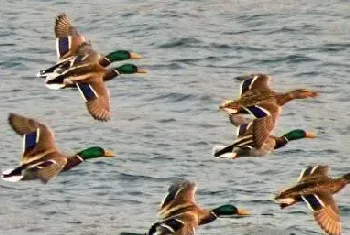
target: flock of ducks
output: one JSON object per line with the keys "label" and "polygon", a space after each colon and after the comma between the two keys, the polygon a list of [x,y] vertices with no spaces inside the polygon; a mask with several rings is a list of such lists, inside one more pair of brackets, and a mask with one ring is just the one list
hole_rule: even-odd
{"label": "flock of ducks", "polygon": [[[86,40],[71,23],[65,13],[57,16],[55,25],[56,49],[58,59],[55,65],[38,73],[39,78],[45,78],[45,86],[54,90],[67,88],[78,89],[85,101],[88,112],[95,119],[101,121],[108,121],[111,117],[109,92],[104,82],[123,74],[146,73],[147,71],[132,64],[125,64],[119,67],[111,68],[107,67],[113,62],[131,59],[140,59],[141,56],[133,52],[123,50],[115,51],[105,56],[101,55],[92,48],[91,43]],[[295,99],[315,98],[319,93],[306,89],[299,89],[287,92],[275,92],[269,86],[271,78],[264,74],[252,74],[236,78],[241,81],[240,96],[237,100],[228,100],[221,103],[220,110],[227,113],[231,122],[237,129],[237,136],[232,145],[226,146],[214,146],[213,151],[213,157],[234,159],[238,157],[261,157],[267,155],[272,151],[284,146],[290,141],[305,138],[314,138],[317,134],[299,129],[295,129],[284,135],[280,136],[273,135],[273,131],[284,104]],[[46,183],[62,171],[66,171],[89,159],[101,157],[115,157],[115,153],[97,146],[87,148],[70,157],[59,152],[56,146],[54,132],[46,125],[35,120],[19,114],[9,113],[8,122],[15,132],[23,137],[23,151],[19,167],[3,171],[1,176],[3,180],[14,182],[37,179]],[[304,201],[313,214],[315,219],[323,230],[330,235],[341,235],[341,226],[339,210],[332,196],[350,183],[350,173],[335,179],[328,177],[329,166],[309,166],[302,171],[296,185],[279,192],[274,199],[279,204],[281,209],[291,206],[298,202]],[[161,220],[153,224],[146,234],[163,235],[169,234],[184,235],[190,235],[194,234],[198,226],[211,222],[220,217],[246,216],[252,213],[229,204],[210,210],[200,208],[195,201],[196,184],[185,179],[174,182],[171,186],[160,208]],[[121,235],[136,235],[145,233],[121,233]],[[250,113],[250,117],[245,116]]]}

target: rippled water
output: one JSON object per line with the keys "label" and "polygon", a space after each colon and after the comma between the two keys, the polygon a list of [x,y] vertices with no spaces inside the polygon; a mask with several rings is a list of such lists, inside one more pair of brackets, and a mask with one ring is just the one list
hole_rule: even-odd
{"label": "rippled water", "polygon": [[[321,1],[262,0],[258,1],[209,1],[161,1],[127,0],[71,1],[25,0],[18,1],[0,0],[0,97],[1,169],[17,166],[21,150],[21,139],[10,128],[6,120],[9,112],[18,112],[38,119],[50,125],[56,132],[57,142],[61,149],[70,154],[93,144],[114,149],[121,157],[114,159],[96,159],[60,176],[45,186],[36,181],[14,184],[1,181],[0,230],[3,234],[58,234],[117,234],[122,231],[144,232],[157,218],[157,208],[171,182],[176,178],[183,177],[196,181],[199,188],[197,196],[200,205],[210,208],[229,202],[254,212],[254,216],[241,219],[222,219],[200,228],[197,234],[244,234],[283,235],[288,234],[309,235],[322,233],[303,204],[282,211],[272,201],[274,193],[294,181],[302,169],[309,164],[331,164],[331,176],[337,176],[350,171],[349,162],[349,102],[350,4],[343,0]],[[143,55],[144,59],[134,62],[150,71],[147,77],[127,76],[108,82],[111,93],[112,119],[109,123],[98,123],[88,116],[81,97],[76,91],[55,91],[46,89],[35,75],[38,69],[50,66],[55,60],[53,29],[55,14],[65,12],[99,51],[106,53],[119,48],[130,49]],[[263,159],[248,158],[229,161],[211,158],[211,150],[214,145],[231,143],[234,130],[230,125],[226,116],[218,112],[218,105],[223,99],[237,97],[239,82],[232,77],[250,72],[264,72],[274,75],[273,88],[283,91],[294,88],[305,87],[318,90],[321,96],[315,100],[296,101],[287,104],[275,133],[283,134],[295,128],[318,131],[318,139],[297,141]],[[350,190],[344,190],[335,196],[341,209],[344,234],[350,234]]]}

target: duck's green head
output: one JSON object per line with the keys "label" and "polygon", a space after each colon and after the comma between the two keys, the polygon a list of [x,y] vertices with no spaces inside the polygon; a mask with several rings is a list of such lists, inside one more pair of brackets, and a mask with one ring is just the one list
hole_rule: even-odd
{"label": "duck's green head", "polygon": [[237,215],[243,216],[252,214],[251,213],[251,212],[241,209],[239,209],[236,207],[230,204],[226,204],[226,205],[221,206],[212,210],[212,211],[217,217],[221,217]]}
{"label": "duck's green head", "polygon": [[125,64],[119,67],[114,68],[114,70],[115,70],[121,74],[129,74],[142,73],[146,73],[148,72],[144,69],[142,69],[136,66],[137,65],[129,64]]}
{"label": "duck's green head", "polygon": [[83,150],[77,154],[80,157],[85,160],[94,158],[105,157],[113,157],[117,155],[112,151],[110,150],[106,150],[100,147],[94,146],[95,147],[90,147],[84,150]]}
{"label": "duck's green head", "polygon": [[142,58],[142,56],[136,53],[125,50],[117,50],[107,55],[106,58],[111,62],[126,60],[131,59],[138,59]]}
{"label": "duck's green head", "polygon": [[317,136],[316,133],[305,131],[301,129],[296,129],[292,131],[284,135],[283,135],[288,141],[301,139],[304,138],[315,138]]}

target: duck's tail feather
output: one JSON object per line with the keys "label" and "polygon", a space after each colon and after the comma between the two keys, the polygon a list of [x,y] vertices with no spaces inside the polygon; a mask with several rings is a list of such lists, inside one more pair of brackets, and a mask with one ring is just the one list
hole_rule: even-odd
{"label": "duck's tail feather", "polygon": [[44,70],[40,70],[36,75],[37,77],[42,78],[46,78],[49,76],[57,76],[70,68],[71,65],[73,60],[72,58],[68,58],[68,59],[63,60],[59,62],[53,66],[49,68]]}
{"label": "duck's tail feather", "polygon": [[49,73],[45,81],[45,86],[50,89],[56,90],[64,88],[67,85],[65,84],[64,83],[64,76],[60,75],[56,73]]}
{"label": "duck's tail feather", "polygon": [[1,177],[3,180],[11,182],[17,182],[23,179],[22,171],[22,167],[18,167],[13,169],[8,169],[2,172]]}
{"label": "duck's tail feather", "polygon": [[38,78],[44,79],[48,76],[45,74],[47,74],[46,70],[40,70],[36,75]]}
{"label": "duck's tail feather", "polygon": [[231,158],[232,155],[233,145],[225,146],[221,145],[217,145],[213,147],[212,154],[213,157],[226,158]]}

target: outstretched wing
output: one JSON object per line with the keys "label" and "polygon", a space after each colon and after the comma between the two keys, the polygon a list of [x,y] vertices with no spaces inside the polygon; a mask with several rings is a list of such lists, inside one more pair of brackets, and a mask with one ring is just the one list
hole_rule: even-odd
{"label": "outstretched wing", "polygon": [[328,175],[329,167],[327,166],[317,165],[319,166],[309,166],[303,170],[302,171],[298,179],[298,182],[304,181],[305,179],[320,176],[327,177]]}
{"label": "outstretched wing", "polygon": [[264,90],[270,90],[270,83],[271,77],[267,75],[263,74],[251,74],[247,75],[241,76],[234,78],[238,80],[242,80],[240,91],[240,95],[242,95],[249,90],[253,90],[257,89]]}
{"label": "outstretched wing", "polygon": [[341,235],[341,225],[339,213],[339,209],[334,200],[330,192],[326,191],[323,191],[315,194],[300,196],[306,203],[309,209],[314,212],[314,217],[315,219],[323,230],[332,235]]}
{"label": "outstretched wing", "polygon": [[8,118],[8,122],[16,133],[23,136],[23,152],[21,160],[21,164],[26,164],[48,154],[56,151],[55,139],[53,131],[45,125],[38,122],[33,119],[27,118],[18,114],[10,113]]}
{"label": "outstretched wing", "polygon": [[102,121],[108,121],[110,118],[110,99],[109,92],[101,78],[96,79],[92,78],[85,82],[80,82],[76,83],[79,90],[86,103],[87,108],[92,117],[97,120]]}
{"label": "outstretched wing", "polygon": [[84,41],[85,43],[85,38],[79,34],[78,30],[74,27],[72,25],[70,21],[67,16],[68,15],[62,14],[56,17],[55,25],[56,47],[57,58],[60,60],[70,57],[75,55],[75,51]]}
{"label": "outstretched wing", "polygon": [[251,125],[241,125],[238,130],[238,134],[239,134],[233,144],[234,147],[249,148],[258,148],[262,147],[264,143],[271,134],[274,128],[274,125],[273,116],[266,116],[266,117],[254,120]]}
{"label": "outstretched wing", "polygon": [[252,125],[253,139],[254,147],[258,148],[262,147],[262,146],[268,137],[272,134],[274,127],[275,122],[274,117],[275,116],[265,116],[267,117],[260,118],[253,121]]}
{"label": "outstretched wing", "polygon": [[183,179],[175,182],[169,187],[168,192],[161,205],[159,214],[160,213],[165,219],[169,214],[173,214],[176,211],[189,206],[197,204],[196,203],[195,198],[195,194],[197,189],[196,184],[188,180]]}

